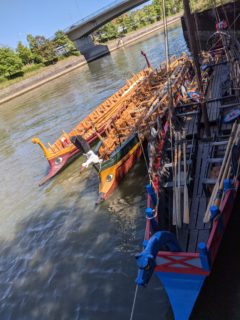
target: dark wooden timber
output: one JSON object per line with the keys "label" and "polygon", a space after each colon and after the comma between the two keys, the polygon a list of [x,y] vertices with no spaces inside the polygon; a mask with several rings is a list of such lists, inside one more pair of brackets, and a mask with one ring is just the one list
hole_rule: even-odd
{"label": "dark wooden timber", "polygon": [[[201,94],[201,97],[203,97],[203,90],[201,74],[200,65],[198,59],[198,52],[199,54],[197,47],[197,40],[195,36],[196,34],[195,24],[190,9],[189,0],[183,0],[184,10],[184,14],[187,26],[188,33],[190,41],[190,46],[193,56],[194,64],[196,72],[197,78],[198,87]],[[206,108],[206,103],[203,101],[201,101],[201,108],[204,122],[205,132],[208,137],[210,137],[210,130],[207,111]]]}

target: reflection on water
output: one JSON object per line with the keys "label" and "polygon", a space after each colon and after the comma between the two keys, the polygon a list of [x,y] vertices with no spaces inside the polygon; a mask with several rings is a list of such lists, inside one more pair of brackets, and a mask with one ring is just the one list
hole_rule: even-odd
{"label": "reflection on water", "polygon": [[[76,161],[48,184],[39,189],[38,182],[47,171],[47,163],[38,147],[30,142],[33,136],[39,136],[45,142],[53,142],[60,134],[62,130],[69,131],[96,106],[122,86],[126,80],[145,66],[145,61],[139,51],[144,50],[155,68],[164,58],[164,41],[162,33],[158,32],[132,46],[118,50],[110,55],[97,60],[0,107],[0,164],[1,186],[0,198],[1,210],[0,239],[0,319],[79,319],[84,320],[129,319],[135,286],[136,268],[134,256],[140,249],[144,231],[145,187],[147,176],[143,161],[139,162],[108,201],[96,208],[95,203],[98,192],[98,178],[94,170],[79,174],[81,158]],[[166,297],[157,280],[153,278],[147,289],[141,289],[138,295],[135,319],[146,320],[151,312],[151,319],[172,319]],[[169,34],[171,54],[179,54],[186,49],[180,25],[172,26]]]}

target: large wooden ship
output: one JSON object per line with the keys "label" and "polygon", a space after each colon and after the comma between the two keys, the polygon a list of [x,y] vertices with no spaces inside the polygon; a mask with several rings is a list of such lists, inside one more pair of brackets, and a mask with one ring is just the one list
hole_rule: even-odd
{"label": "large wooden ship", "polygon": [[40,185],[46,182],[54,176],[61,170],[71,161],[77,156],[81,154],[80,150],[72,143],[71,138],[75,136],[82,136],[90,145],[99,138],[96,133],[96,129],[101,135],[105,129],[115,116],[121,109],[126,99],[131,99],[131,96],[134,95],[137,85],[141,84],[150,71],[151,70],[145,69],[136,74],[130,79],[129,79],[124,87],[123,87],[101,104],[78,124],[73,130],[68,133],[63,132],[61,136],[52,144],[48,143],[48,148],[39,138],[33,137],[32,142],[40,146],[50,166],[49,172],[47,176],[41,180]]}
{"label": "large wooden ship", "polygon": [[[132,97],[130,102],[126,101],[126,107],[123,111],[119,113],[119,117],[113,122],[109,126],[106,130],[106,136],[103,140],[98,150],[98,156],[103,160],[99,170],[100,183],[99,190],[99,201],[107,199],[118,185],[121,180],[134,164],[141,155],[143,150],[143,145],[146,137],[150,134],[151,128],[156,122],[159,115],[164,114],[168,111],[168,106],[170,103],[170,96],[167,94],[169,85],[175,94],[175,99],[179,100],[178,93],[183,82],[187,83],[190,91],[194,92],[196,88],[192,63],[188,56],[185,54],[179,58],[172,58],[168,72],[165,64],[162,69],[152,71],[147,78],[146,77],[140,91],[136,91]],[[189,97],[186,96],[182,98],[189,102]]]}
{"label": "large wooden ship", "polygon": [[[155,141],[151,142],[155,151],[151,155],[151,183],[147,186],[148,194],[148,199],[146,211],[146,226],[143,252],[136,256],[139,270],[136,282],[138,286],[146,286],[154,272],[167,292],[175,320],[188,320],[206,278],[210,274],[229,220],[234,208],[239,208],[240,184],[240,126],[239,119],[240,115],[239,98],[239,44],[223,32],[219,38],[223,48],[211,49],[212,62],[203,68],[213,70],[205,99],[210,128],[210,136],[206,137],[202,124],[201,103],[187,105],[183,104],[175,109],[175,117],[171,119],[173,124],[172,128],[165,126],[159,131]],[[163,140],[160,136],[169,137]]]}

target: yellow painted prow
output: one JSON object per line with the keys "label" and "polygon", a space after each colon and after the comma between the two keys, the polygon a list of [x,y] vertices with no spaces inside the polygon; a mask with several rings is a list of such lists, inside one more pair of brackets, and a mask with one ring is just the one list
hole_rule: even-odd
{"label": "yellow painted prow", "polygon": [[39,138],[34,137],[33,139],[32,137],[32,143],[37,144],[40,146],[43,151],[45,156],[48,158],[51,154],[44,144],[43,143]]}

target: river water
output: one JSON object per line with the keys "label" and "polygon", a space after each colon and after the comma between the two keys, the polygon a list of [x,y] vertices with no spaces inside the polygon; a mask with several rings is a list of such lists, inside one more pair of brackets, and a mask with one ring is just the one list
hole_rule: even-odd
{"label": "river water", "polygon": [[[39,189],[38,182],[47,173],[47,164],[39,147],[31,143],[32,136],[38,136],[45,142],[53,142],[60,134],[62,130],[68,131],[72,128],[97,105],[120,88],[132,74],[141,70],[146,64],[140,53],[141,49],[145,51],[153,65],[157,66],[164,58],[164,36],[160,31],[129,47],[117,51],[20,97],[0,107],[0,171],[1,181],[0,202],[1,206],[0,243],[0,319],[79,319],[84,320],[129,319],[135,287],[134,281],[137,271],[134,256],[140,251],[144,233],[145,184],[148,182],[144,160],[139,161],[131,171],[111,198],[99,207],[94,206],[98,193],[98,178],[93,169],[79,176],[79,171],[81,159],[77,160],[48,184]],[[147,289],[139,289],[134,319],[173,319],[166,296],[158,281],[153,277]],[[176,24],[169,30],[170,54],[179,54],[187,50],[180,25]],[[202,298],[201,304],[197,304],[193,319],[229,319],[218,316],[206,317],[206,310],[210,308]],[[212,309],[215,316],[218,308]],[[231,319],[240,319],[232,315]]]}

